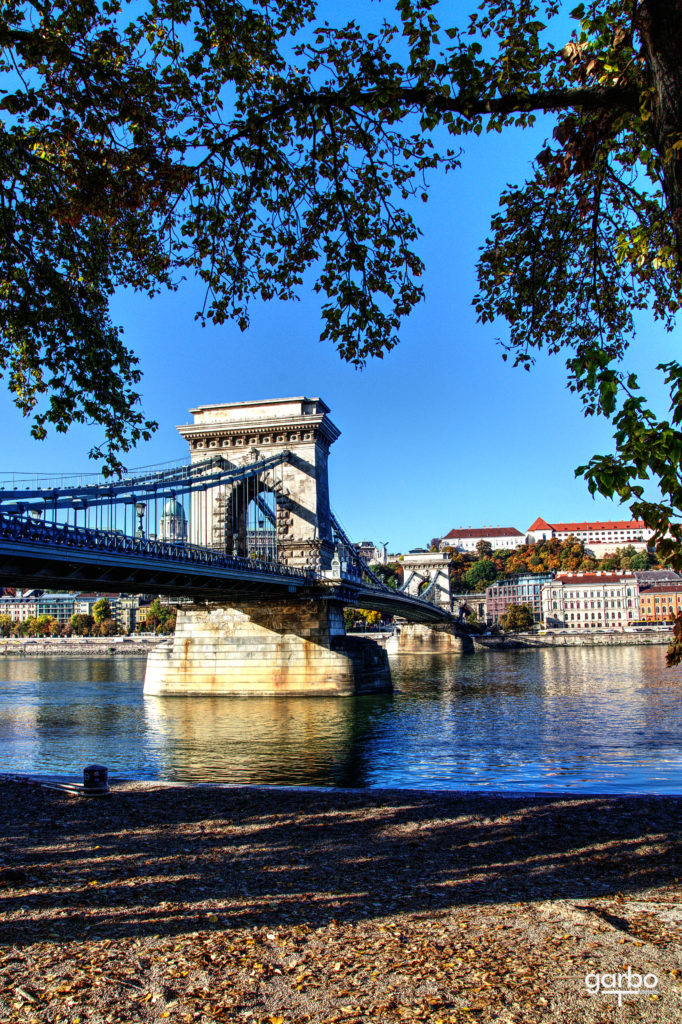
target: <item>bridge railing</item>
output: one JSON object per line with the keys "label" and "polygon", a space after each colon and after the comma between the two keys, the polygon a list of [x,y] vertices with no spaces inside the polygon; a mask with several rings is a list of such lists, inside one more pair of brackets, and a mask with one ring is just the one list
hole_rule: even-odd
{"label": "bridge railing", "polygon": [[230,569],[274,576],[301,579],[312,584],[316,578],[312,571],[290,567],[280,563],[232,555],[184,542],[167,541],[145,537],[131,537],[121,532],[79,527],[60,523],[47,523],[27,517],[0,512],[0,538],[20,542],[41,543],[57,547],[64,546],[82,550],[104,551],[121,554],[131,554]]}

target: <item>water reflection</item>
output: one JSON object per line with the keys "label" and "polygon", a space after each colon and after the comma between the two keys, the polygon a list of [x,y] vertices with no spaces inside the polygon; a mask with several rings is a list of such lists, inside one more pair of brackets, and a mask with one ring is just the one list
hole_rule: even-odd
{"label": "water reflection", "polygon": [[118,775],[182,780],[341,786],[405,786],[419,788],[571,789],[584,792],[633,791],[682,792],[682,669],[666,670],[663,647],[571,648],[440,656],[414,655],[391,659],[396,694],[352,699],[142,697],[144,658],[81,659],[32,658],[0,660],[0,770],[76,774],[90,761],[104,761]]}
{"label": "water reflection", "polygon": [[375,719],[390,712],[392,697],[382,695],[357,699],[309,698],[179,698],[145,697],[145,716],[148,733],[152,736],[167,778],[211,781],[272,784],[293,783],[312,785],[366,786],[365,752]]}

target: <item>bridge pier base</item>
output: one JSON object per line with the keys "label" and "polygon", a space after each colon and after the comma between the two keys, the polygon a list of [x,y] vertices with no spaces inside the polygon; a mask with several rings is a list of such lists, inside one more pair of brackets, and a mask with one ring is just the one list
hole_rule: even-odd
{"label": "bridge pier base", "polygon": [[422,653],[457,653],[473,650],[474,646],[470,636],[456,632],[455,628],[449,623],[429,625],[401,620],[397,620],[397,642],[392,648],[392,653],[399,654]]}
{"label": "bridge pier base", "polygon": [[316,599],[269,600],[235,604],[211,603],[182,606],[178,609],[176,629],[173,638],[159,645],[148,657],[144,688],[146,694],[250,696],[311,695],[342,696],[391,691],[392,687],[386,652],[372,641],[345,636],[342,606],[334,602]]}

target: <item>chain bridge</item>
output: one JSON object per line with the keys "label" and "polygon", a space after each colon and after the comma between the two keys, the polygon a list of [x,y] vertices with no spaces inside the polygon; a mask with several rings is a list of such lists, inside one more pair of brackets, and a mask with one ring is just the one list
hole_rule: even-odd
{"label": "chain bridge", "polygon": [[190,447],[188,462],[151,467],[116,478],[69,476],[14,477],[0,481],[0,579],[6,585],[113,590],[165,595],[179,605],[176,635],[150,654],[144,690],[151,693],[355,693],[391,688],[385,653],[373,643],[344,635],[342,608],[349,605],[374,609],[435,628],[439,643],[456,646],[463,633],[437,575],[420,593],[390,589],[364,562],[330,507],[327,465],[330,447],[340,434],[321,398],[299,398],[202,406],[191,411],[195,422],[177,428]]}

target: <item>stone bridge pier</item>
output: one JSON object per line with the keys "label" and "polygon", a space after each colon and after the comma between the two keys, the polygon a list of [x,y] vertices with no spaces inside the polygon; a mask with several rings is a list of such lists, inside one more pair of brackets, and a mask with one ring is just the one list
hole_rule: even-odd
{"label": "stone bridge pier", "polygon": [[[346,637],[341,603],[318,588],[314,593],[199,602],[179,605],[174,638],[159,645],[148,657],[144,693],[187,695],[343,695],[391,690],[387,653],[370,640]],[[199,463],[216,454],[237,468],[288,451],[287,461],[259,477],[230,488],[218,488],[194,495],[188,541],[232,554],[255,555],[267,532],[268,546],[278,562],[319,573],[330,570],[334,549],[328,486],[328,459],[330,447],[341,433],[328,417],[329,409],[320,398],[300,398],[202,406],[193,410],[194,422],[177,428],[189,444],[192,463]]]}
{"label": "stone bridge pier", "polygon": [[398,654],[441,654],[460,653],[473,650],[474,646],[471,637],[462,631],[458,631],[454,625],[448,624],[429,625],[401,620],[396,620],[396,638],[391,647],[391,653]]}
{"label": "stone bridge pier", "polygon": [[[449,573],[450,561],[448,555],[440,552],[413,552],[404,556],[403,563],[404,582],[403,587],[406,593],[416,596],[428,590],[431,602],[447,611],[452,611],[453,605]],[[396,640],[392,646],[392,652],[400,654],[421,653],[450,653],[473,649],[471,639],[451,624],[429,625],[398,620],[396,626]]]}
{"label": "stone bridge pier", "polygon": [[373,641],[345,636],[342,606],[332,601],[296,598],[292,599],[277,598],[235,603],[200,603],[179,607],[175,634],[172,639],[161,643],[148,657],[144,689],[147,694],[250,696],[284,696],[288,695],[339,696],[390,691],[392,685],[386,652]]}

